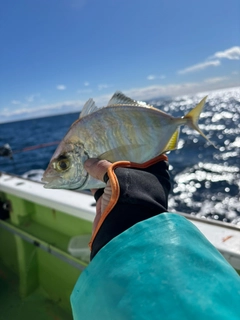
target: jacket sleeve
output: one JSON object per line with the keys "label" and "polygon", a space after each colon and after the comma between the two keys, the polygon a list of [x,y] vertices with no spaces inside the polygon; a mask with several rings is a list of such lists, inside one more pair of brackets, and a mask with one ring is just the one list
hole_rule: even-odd
{"label": "jacket sleeve", "polygon": [[176,320],[200,320],[204,319],[215,320],[240,320],[240,280],[239,276],[218,251],[209,242],[194,225],[185,218],[176,214],[168,213],[163,213],[141,221],[116,236],[101,249],[80,276],[71,295],[71,301],[74,320],[113,320],[157,320],[161,319]]}

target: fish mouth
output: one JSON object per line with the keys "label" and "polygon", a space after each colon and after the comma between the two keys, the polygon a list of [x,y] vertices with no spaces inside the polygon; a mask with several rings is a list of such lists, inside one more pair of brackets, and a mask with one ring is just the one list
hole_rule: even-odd
{"label": "fish mouth", "polygon": [[57,184],[53,182],[55,181],[47,181],[47,179],[45,178],[43,178],[40,180],[44,183],[43,187],[47,189],[57,188],[56,185]]}
{"label": "fish mouth", "polygon": [[49,182],[50,183],[46,183],[42,186],[47,189],[52,189],[57,188],[54,184]]}
{"label": "fish mouth", "polygon": [[65,189],[74,190],[83,189],[83,188],[87,181],[89,177],[89,174],[87,174],[80,186],[78,182],[76,183],[71,185],[64,183],[64,179],[60,177],[55,177],[57,178],[51,177],[53,176],[49,177],[43,176],[41,180],[44,184],[43,187],[47,189]]}
{"label": "fish mouth", "polygon": [[41,182],[45,183],[44,184],[43,187],[47,189],[59,188],[59,184],[57,183],[60,181],[55,181],[57,180],[53,179],[53,177],[49,177],[43,176],[41,180]]}

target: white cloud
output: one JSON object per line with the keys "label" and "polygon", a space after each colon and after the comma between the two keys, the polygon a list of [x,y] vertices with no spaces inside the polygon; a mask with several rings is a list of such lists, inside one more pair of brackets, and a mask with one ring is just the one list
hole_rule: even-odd
{"label": "white cloud", "polygon": [[[179,84],[155,85],[144,87],[133,88],[126,90],[119,88],[125,94],[133,99],[146,101],[163,96],[179,96],[187,94],[193,94],[199,92],[208,92],[216,89],[230,87],[239,87],[239,83],[236,79],[232,80],[225,77],[218,77],[214,78],[208,78],[201,82],[191,82]],[[23,105],[17,106],[18,108],[14,110],[11,108],[6,107],[0,111],[0,116],[1,122],[37,117],[73,112],[77,112],[81,110],[86,101],[85,100],[65,101],[52,104],[47,104],[36,107],[24,107]],[[113,93],[111,94],[100,95],[98,96],[93,95],[94,100],[96,101],[96,105],[100,107],[106,105]]]}
{"label": "white cloud", "polygon": [[215,53],[214,55],[210,57],[210,59],[213,58],[223,59],[223,58],[231,60],[239,60],[240,58],[240,46],[236,46],[231,48],[230,48],[224,51],[220,51]]}
{"label": "white cloud", "polygon": [[228,77],[215,77],[213,78],[209,78],[204,80],[205,83],[212,84],[218,83],[224,81],[228,79]]}
{"label": "white cloud", "polygon": [[219,66],[221,64],[220,60],[210,60],[212,61],[208,61],[194,65],[184,69],[178,71],[178,74],[185,74],[191,72],[202,70],[208,67],[213,66]]}
{"label": "white cloud", "polygon": [[167,77],[164,75],[158,75],[160,76],[153,75],[149,75],[148,77],[147,75],[147,80],[151,80],[150,81],[152,80],[159,79],[164,79]]}
{"label": "white cloud", "polygon": [[156,85],[150,86],[143,88],[133,88],[123,92],[132,98],[134,99],[141,100],[149,100],[157,97],[164,96],[171,96],[178,95],[182,92],[187,92],[191,91],[197,87],[199,85],[196,83],[186,83],[182,84],[178,84],[160,85]]}
{"label": "white cloud", "polygon": [[99,84],[98,86],[98,90],[101,90],[106,89],[110,87],[111,87],[111,85],[105,84]]}
{"label": "white cloud", "polygon": [[53,104],[48,104],[37,107],[24,107],[17,109],[13,110],[9,108],[4,108],[0,113],[0,117],[10,118],[8,117],[15,118],[17,115],[19,119],[19,116],[26,118],[35,117],[46,116],[54,114],[65,113],[69,112],[80,111],[82,107],[86,101],[76,100],[78,101],[65,101]]}
{"label": "white cloud", "polygon": [[33,102],[34,100],[34,95],[30,95],[32,96],[26,97],[26,100],[29,102]]}
{"label": "white cloud", "polygon": [[27,103],[22,102],[18,100],[13,100],[12,99],[11,104],[15,105],[19,105],[20,106],[21,104],[21,107],[25,107],[29,105],[27,104],[30,103],[34,101],[35,101],[36,98],[40,96],[40,94],[32,94],[32,95],[25,97],[25,101],[27,101]]}
{"label": "white cloud", "polygon": [[66,90],[66,86],[64,85],[57,85],[56,88],[58,90],[62,90],[60,91],[65,90]]}
{"label": "white cloud", "polygon": [[211,66],[217,66],[221,65],[221,59],[238,60],[240,60],[240,48],[239,46],[235,46],[235,47],[230,48],[223,51],[216,52],[215,54],[209,57],[207,61],[197,64],[194,65],[178,71],[178,74],[185,74],[191,72],[199,71]]}
{"label": "white cloud", "polygon": [[29,96],[28,96],[24,99],[28,100],[26,101],[30,103],[34,101],[35,101],[36,98],[40,96],[39,92],[38,94],[33,94]]}
{"label": "white cloud", "polygon": [[239,86],[239,82],[235,81],[231,81],[227,78],[221,77],[223,78],[210,78],[200,82],[191,82],[179,84],[160,85],[156,85],[150,86],[143,88],[133,88],[129,90],[124,90],[124,93],[130,97],[137,100],[142,100],[144,101],[149,100],[163,96],[180,96],[186,94],[192,94],[205,91],[209,91],[221,88]]}
{"label": "white cloud", "polygon": [[26,107],[29,105],[26,103],[24,103],[18,100],[13,100],[10,102],[14,105],[18,106],[19,107],[23,107],[21,108]]}
{"label": "white cloud", "polygon": [[156,79],[156,76],[154,75],[149,75],[148,77],[147,75],[147,80],[152,80]]}
{"label": "white cloud", "polygon": [[91,84],[87,81],[85,81],[84,84],[84,86],[89,86]]}
{"label": "white cloud", "polygon": [[11,103],[15,105],[21,104],[21,102],[17,100],[12,100]]}

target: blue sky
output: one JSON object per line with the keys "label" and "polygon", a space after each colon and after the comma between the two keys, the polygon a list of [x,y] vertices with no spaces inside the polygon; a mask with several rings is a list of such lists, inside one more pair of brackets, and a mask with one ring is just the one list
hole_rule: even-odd
{"label": "blue sky", "polygon": [[103,105],[116,90],[122,91],[133,98],[145,100],[161,96],[172,96],[240,85],[240,0],[195,0],[67,0],[9,0],[1,2],[0,20],[0,122],[61,113],[75,112],[81,109],[85,101],[90,97],[94,98],[99,106]]}

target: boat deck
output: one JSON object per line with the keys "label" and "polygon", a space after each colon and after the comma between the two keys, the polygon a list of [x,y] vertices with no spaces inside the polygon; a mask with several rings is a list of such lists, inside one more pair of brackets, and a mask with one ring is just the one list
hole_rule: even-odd
{"label": "boat deck", "polygon": [[40,288],[37,289],[26,297],[24,298],[20,298],[19,291],[19,279],[15,273],[10,271],[9,267],[8,269],[0,260],[0,320],[58,320],[71,320],[73,319],[70,311],[68,312],[59,306],[59,304],[50,300],[44,290]]}
{"label": "boat deck", "polygon": [[[0,221],[0,320],[14,320],[23,319],[46,320],[50,319],[59,320],[66,320],[71,319],[70,294],[81,272],[88,264],[84,257],[73,257],[68,251],[68,244],[72,237],[82,235],[91,235],[92,224],[95,214],[94,198],[89,194],[63,190],[54,190],[44,189],[42,184],[2,173],[0,177],[0,207],[7,209],[8,216]],[[194,224],[223,255],[236,270],[240,272],[240,228],[233,225],[195,217],[181,213],[176,213],[183,215]]]}

